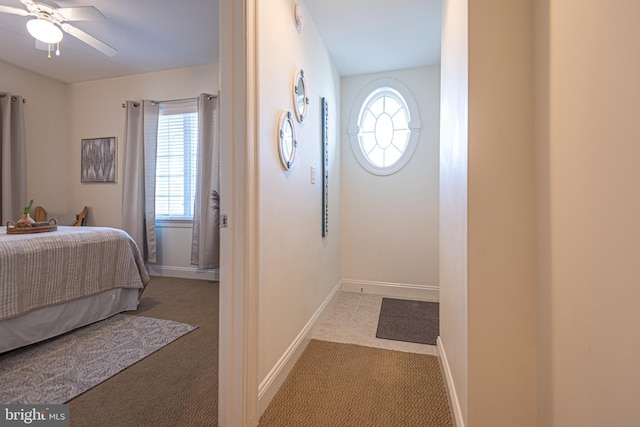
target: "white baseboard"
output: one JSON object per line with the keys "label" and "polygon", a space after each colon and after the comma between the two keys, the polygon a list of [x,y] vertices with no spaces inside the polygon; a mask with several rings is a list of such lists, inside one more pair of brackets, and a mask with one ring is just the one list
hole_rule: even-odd
{"label": "white baseboard", "polygon": [[219,269],[204,270],[200,270],[196,268],[152,265],[146,265],[149,275],[154,276],[169,277],[191,279],[196,279],[214,281],[219,281]]}
{"label": "white baseboard", "polygon": [[437,342],[437,346],[440,358],[441,365],[445,379],[448,392],[449,400],[452,410],[456,427],[464,427],[464,422],[460,405],[450,367],[441,338],[438,335]]}
{"label": "white baseboard", "polygon": [[317,310],[285,352],[260,384],[258,390],[258,418],[262,415],[277,392],[311,339],[310,335],[315,325],[321,321],[335,302],[342,289],[342,283],[339,282]]}
{"label": "white baseboard", "polygon": [[430,301],[439,302],[439,287],[435,286],[429,286],[395,283],[366,281],[349,279],[342,279],[343,291],[377,295],[418,300]]}

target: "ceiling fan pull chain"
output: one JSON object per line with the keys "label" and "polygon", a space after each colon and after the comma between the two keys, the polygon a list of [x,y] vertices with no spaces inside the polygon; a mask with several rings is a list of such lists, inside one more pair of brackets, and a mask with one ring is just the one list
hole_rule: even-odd
{"label": "ceiling fan pull chain", "polygon": [[48,45],[48,59],[51,59],[51,45],[50,43],[46,44]]}

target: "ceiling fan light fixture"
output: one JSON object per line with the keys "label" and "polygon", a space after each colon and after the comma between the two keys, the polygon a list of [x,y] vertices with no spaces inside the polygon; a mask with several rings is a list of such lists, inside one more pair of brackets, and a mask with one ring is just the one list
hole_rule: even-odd
{"label": "ceiling fan light fixture", "polygon": [[52,44],[59,43],[63,37],[62,31],[54,24],[44,19],[37,18],[28,21],[26,25],[28,32],[36,39],[44,43]]}

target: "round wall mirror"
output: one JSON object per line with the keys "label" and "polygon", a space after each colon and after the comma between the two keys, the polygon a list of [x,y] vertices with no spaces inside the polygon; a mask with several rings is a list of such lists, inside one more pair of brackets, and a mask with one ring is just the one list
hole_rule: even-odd
{"label": "round wall mirror", "polygon": [[296,71],[293,81],[293,97],[294,109],[296,116],[297,120],[302,124],[307,114],[307,107],[309,103],[309,99],[307,96],[307,92],[306,83],[304,75],[304,71],[300,69]]}
{"label": "round wall mirror", "polygon": [[278,130],[278,149],[281,162],[285,170],[289,170],[292,168],[295,157],[297,143],[293,118],[291,112],[284,111],[280,114]]}

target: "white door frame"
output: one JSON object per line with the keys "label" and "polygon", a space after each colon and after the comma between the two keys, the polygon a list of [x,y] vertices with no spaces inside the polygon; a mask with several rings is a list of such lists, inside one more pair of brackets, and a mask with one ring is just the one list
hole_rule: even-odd
{"label": "white door frame", "polygon": [[256,32],[256,0],[220,0],[219,12],[220,26],[220,54],[219,58],[220,82],[221,193],[221,214],[227,216],[227,228],[221,228],[221,246],[219,314],[218,423],[220,427],[250,427],[258,425],[257,412],[258,391],[257,370],[257,292],[258,242],[256,132],[257,115]]}

